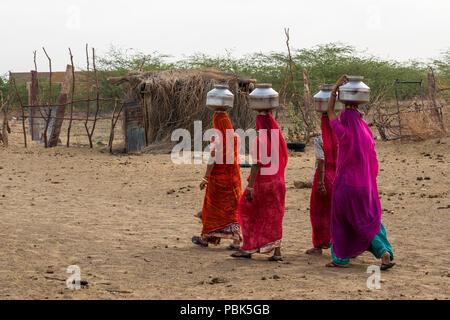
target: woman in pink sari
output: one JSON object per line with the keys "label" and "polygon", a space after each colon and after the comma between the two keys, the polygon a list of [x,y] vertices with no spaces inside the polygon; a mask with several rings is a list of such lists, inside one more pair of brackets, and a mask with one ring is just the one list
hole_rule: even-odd
{"label": "woman in pink sari", "polygon": [[259,135],[252,141],[252,159],[257,161],[252,166],[247,188],[245,190],[239,204],[239,219],[243,236],[243,244],[240,250],[231,255],[235,258],[251,258],[252,253],[269,253],[274,250],[274,255],[268,259],[276,262],[282,260],[281,252],[282,232],[282,224],[285,206],[285,197],[286,191],[284,173],[288,158],[287,146],[278,125],[270,112],[259,112],[256,118],[256,128]]}
{"label": "woman in pink sari", "polygon": [[334,110],[337,89],[347,80],[343,75],[334,86],[329,102],[328,116],[330,120],[330,125],[338,140],[339,147],[338,152],[336,176],[333,186],[332,201],[331,235],[332,245],[331,249],[332,257],[332,262],[326,265],[330,267],[346,267],[352,257],[356,257],[365,251],[371,251],[377,259],[381,259],[381,271],[393,267],[393,250],[387,238],[385,229],[381,219],[381,206],[379,198],[376,179],[378,174],[378,164],[373,135],[356,106],[347,105],[340,115],[339,120]]}

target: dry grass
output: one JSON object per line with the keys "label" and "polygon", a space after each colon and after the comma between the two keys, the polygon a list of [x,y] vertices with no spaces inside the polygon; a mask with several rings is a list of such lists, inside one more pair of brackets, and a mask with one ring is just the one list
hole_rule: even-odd
{"label": "dry grass", "polygon": [[434,110],[432,111],[424,111],[405,113],[401,114],[400,116],[402,127],[402,137],[407,139],[416,140],[424,140],[432,138],[440,137],[446,134],[445,127],[442,123],[436,116]]}

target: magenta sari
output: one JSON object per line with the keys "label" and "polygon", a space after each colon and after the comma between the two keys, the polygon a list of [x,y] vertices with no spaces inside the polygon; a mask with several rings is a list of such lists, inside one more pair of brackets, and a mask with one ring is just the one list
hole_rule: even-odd
{"label": "magenta sari", "polygon": [[370,247],[371,242],[380,230],[381,226],[381,206],[379,198],[376,179],[378,172],[378,164],[373,135],[367,124],[361,117],[359,111],[345,108],[341,113],[340,120],[336,119],[331,120],[330,124],[339,142],[336,177],[333,186],[331,233],[334,254],[340,258],[350,258],[359,255]]}
{"label": "magenta sari", "polygon": [[[257,160],[261,165],[260,170],[253,186],[252,201],[247,201],[244,191],[239,204],[239,219],[242,230],[243,238],[243,244],[241,248],[251,253],[257,252],[262,253],[266,253],[271,251],[275,248],[281,246],[282,236],[282,224],[285,206],[285,197],[286,191],[284,173],[288,158],[288,153],[286,144],[279,127],[271,114],[257,115],[256,120],[256,128],[259,134],[252,142],[252,158]],[[273,141],[274,138],[278,140]]]}

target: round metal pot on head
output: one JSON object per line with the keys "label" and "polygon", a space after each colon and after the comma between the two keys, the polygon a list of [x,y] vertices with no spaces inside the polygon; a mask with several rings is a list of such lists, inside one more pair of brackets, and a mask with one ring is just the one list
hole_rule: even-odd
{"label": "round metal pot on head", "polygon": [[369,102],[370,94],[370,89],[362,80],[365,78],[362,76],[347,76],[348,82],[343,85],[339,88],[339,93],[338,97],[341,102],[346,105],[358,105],[363,104]]}
{"label": "round metal pot on head", "polygon": [[[319,92],[315,95],[314,96],[314,101],[315,111],[322,113],[327,112],[328,110],[328,104],[331,94],[333,87],[333,85],[322,85]],[[336,98],[335,107],[335,111],[341,111],[343,107],[342,103],[337,99]]]}
{"label": "round metal pot on head", "polygon": [[267,83],[260,83],[255,85],[255,89],[250,93],[249,98],[249,108],[256,111],[266,111],[272,110],[279,107],[279,96],[278,92],[273,89],[271,84]]}
{"label": "round metal pot on head", "polygon": [[216,84],[212,90],[207,93],[206,106],[210,109],[214,111],[227,111],[233,108],[234,96],[231,91],[228,90],[228,84]]}

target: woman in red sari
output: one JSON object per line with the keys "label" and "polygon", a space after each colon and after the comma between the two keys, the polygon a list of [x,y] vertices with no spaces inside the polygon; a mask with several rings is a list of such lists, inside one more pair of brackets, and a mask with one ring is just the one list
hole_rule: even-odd
{"label": "woman in red sari", "polygon": [[225,112],[215,112],[213,116],[213,127],[217,133],[212,140],[211,147],[211,159],[215,159],[208,164],[206,173],[200,185],[200,190],[206,188],[202,212],[198,217],[202,220],[203,227],[201,236],[193,236],[192,242],[203,247],[207,247],[209,242],[218,246],[221,239],[233,239],[233,244],[228,247],[228,249],[237,250],[240,246],[241,238],[238,220],[238,205],[241,194],[241,184],[239,158],[238,149],[239,151],[238,140],[234,132],[232,124],[228,116]]}
{"label": "woman in red sari", "polygon": [[331,128],[327,113],[324,113],[321,118],[321,124],[322,136],[315,139],[316,157],[316,170],[314,175],[310,203],[310,216],[312,228],[312,241],[314,247],[306,251],[307,254],[322,254],[322,249],[329,249],[331,245],[330,240],[331,206],[331,196],[332,186],[336,173],[337,151],[338,144],[337,139]]}
{"label": "woman in red sari", "polygon": [[282,232],[282,224],[285,206],[285,197],[286,191],[284,173],[288,158],[287,146],[278,125],[270,112],[259,112],[256,118],[256,128],[259,134],[252,142],[252,159],[257,161],[252,166],[248,184],[239,204],[239,219],[243,234],[243,244],[240,250],[231,255],[238,258],[251,258],[252,253],[269,253],[274,250],[273,256],[268,260],[277,261],[282,260],[281,252]]}

